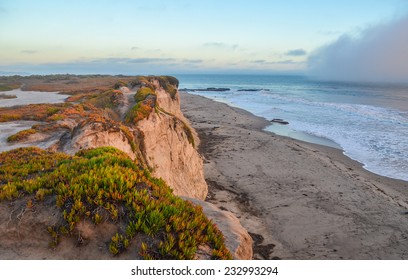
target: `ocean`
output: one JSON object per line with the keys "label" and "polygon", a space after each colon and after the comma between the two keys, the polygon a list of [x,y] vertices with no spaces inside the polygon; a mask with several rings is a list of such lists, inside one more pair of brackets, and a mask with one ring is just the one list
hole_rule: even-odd
{"label": "ocean", "polygon": [[[305,141],[342,149],[345,155],[363,164],[364,168],[374,173],[384,176],[408,181],[408,85],[363,83],[330,82],[313,80],[303,76],[221,75],[175,75],[180,81],[179,89],[190,89],[190,93],[201,95],[243,109],[270,120],[279,118],[290,123],[286,125],[272,123],[266,130],[282,135]],[[226,91],[206,90],[198,90],[208,88],[226,88],[231,89]]]}

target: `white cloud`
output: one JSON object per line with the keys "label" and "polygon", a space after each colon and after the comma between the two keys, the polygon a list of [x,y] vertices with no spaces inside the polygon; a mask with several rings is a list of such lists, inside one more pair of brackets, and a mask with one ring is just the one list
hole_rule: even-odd
{"label": "white cloud", "polygon": [[304,56],[308,53],[303,49],[292,49],[294,50],[289,50],[289,51],[285,53],[285,55],[290,56]]}

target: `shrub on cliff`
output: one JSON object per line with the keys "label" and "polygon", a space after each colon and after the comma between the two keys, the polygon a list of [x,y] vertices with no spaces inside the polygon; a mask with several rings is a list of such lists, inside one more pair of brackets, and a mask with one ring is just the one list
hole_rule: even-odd
{"label": "shrub on cliff", "polygon": [[115,89],[120,89],[122,87],[126,87],[128,83],[126,81],[120,80],[116,82],[113,87]]}
{"label": "shrub on cliff", "polygon": [[136,103],[127,113],[125,117],[125,122],[128,124],[135,124],[139,121],[148,117],[152,111],[156,108],[157,95],[151,88],[147,87],[140,87],[134,96]]}
{"label": "shrub on cliff", "polygon": [[111,89],[102,93],[93,95],[88,97],[84,102],[87,103],[91,104],[96,107],[104,109],[109,108],[109,109],[113,109],[114,107],[119,105],[119,101],[123,94],[120,90],[115,90]]}
{"label": "shrub on cliff", "polygon": [[159,79],[159,81],[166,83],[167,83],[174,86],[178,88],[179,84],[179,83],[178,79],[172,76],[160,76]]}
{"label": "shrub on cliff", "polygon": [[155,91],[150,88],[146,87],[140,87],[142,88],[138,89],[134,97],[136,102],[139,102],[144,100],[150,95],[155,95]]}
{"label": "shrub on cliff", "polygon": [[146,100],[139,102],[128,111],[125,120],[127,124],[135,124],[139,121],[148,117],[153,110],[155,106],[155,100],[151,99],[150,100]]}
{"label": "shrub on cliff", "polygon": [[230,259],[231,255],[225,247],[222,234],[211,221],[204,216],[202,209],[173,195],[171,190],[162,180],[152,177],[149,172],[130,159],[125,153],[110,147],[79,151],[75,156],[49,152],[36,148],[21,148],[0,154],[0,200],[27,199],[27,206],[33,207],[47,196],[55,196],[56,205],[60,208],[62,219],[60,224],[48,226],[52,246],[57,247],[61,237],[77,235],[77,224],[83,220],[91,221],[96,225],[102,222],[107,222],[118,225],[118,231],[110,240],[109,250],[114,255],[120,254],[138,240],[144,241],[137,245],[140,255],[147,259],[193,259],[199,246],[208,246],[212,251],[213,258],[222,259]]}
{"label": "shrub on cliff", "polygon": [[159,76],[158,79],[160,85],[165,91],[169,93],[172,99],[174,99],[176,98],[177,90],[179,83],[179,81],[175,78],[171,76]]}

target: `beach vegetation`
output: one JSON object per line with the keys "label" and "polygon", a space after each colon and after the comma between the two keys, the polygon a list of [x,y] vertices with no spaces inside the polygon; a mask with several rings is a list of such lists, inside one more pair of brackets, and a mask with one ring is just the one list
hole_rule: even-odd
{"label": "beach vegetation", "polygon": [[80,102],[90,98],[98,96],[97,95],[97,93],[77,93],[79,94],[72,95],[66,99],[66,102],[73,102],[71,103]]}
{"label": "beach vegetation", "polygon": [[34,129],[28,129],[17,132],[17,133],[12,135],[7,138],[7,142],[16,142],[20,141],[25,140],[31,135],[36,133],[37,131]]}
{"label": "beach vegetation", "polygon": [[4,94],[0,94],[0,99],[14,99],[18,97],[16,95]]}
{"label": "beach vegetation", "polygon": [[32,104],[24,106],[8,107],[0,107],[0,122],[6,122],[16,120],[27,120],[42,121],[46,121],[48,117],[52,116],[60,111],[70,105],[69,103],[58,103],[54,104]]}
{"label": "beach vegetation", "polygon": [[174,77],[170,76],[159,76],[158,79],[160,86],[168,93],[169,93],[172,99],[175,99],[177,94],[177,89],[179,85],[179,81]]}
{"label": "beach vegetation", "polygon": [[[46,151],[31,147],[0,153],[0,200],[24,199],[27,195],[32,204],[40,203],[46,196],[54,196],[62,218],[59,224],[50,225],[47,229],[50,235],[50,246],[57,248],[60,241],[65,236],[76,236],[78,222],[85,220],[90,221],[97,225],[105,222],[117,225],[118,230],[111,238],[107,249],[115,256],[130,248],[137,250],[144,259],[194,259],[198,246],[207,245],[212,249],[212,259],[231,259],[231,255],[225,246],[223,236],[214,223],[203,214],[202,208],[173,195],[172,191],[163,180],[152,177],[149,171],[132,160],[124,153],[112,147],[105,147],[80,151],[74,156]],[[35,193],[35,200],[28,195]],[[136,240],[144,240],[140,245]],[[125,228],[119,225],[125,223]]]}
{"label": "beach vegetation", "polygon": [[16,83],[6,84],[0,83],[0,92],[3,91],[9,91],[20,88],[21,84]]}
{"label": "beach vegetation", "polygon": [[132,88],[137,87],[147,87],[153,90],[155,89],[154,81],[154,77],[144,76],[138,76],[130,82],[130,85]]}
{"label": "beach vegetation", "polygon": [[128,111],[126,115],[125,120],[127,124],[135,124],[141,120],[142,120],[148,117],[153,110],[152,102],[148,102],[142,101],[140,102],[139,102]]}
{"label": "beach vegetation", "polygon": [[116,82],[113,87],[115,89],[120,89],[122,87],[126,87],[128,84],[128,82],[123,80],[120,80]]}
{"label": "beach vegetation", "polygon": [[182,122],[183,126],[183,129],[187,137],[188,142],[194,147],[195,147],[195,143],[194,136],[191,129],[189,125],[188,125],[184,122]]}
{"label": "beach vegetation", "polygon": [[91,104],[96,107],[99,108],[105,109],[106,108],[112,109],[117,106],[119,105],[120,99],[123,95],[123,93],[119,90],[117,90],[111,89],[99,94],[95,94],[88,96],[86,100],[84,102]]}
{"label": "beach vegetation", "polygon": [[150,95],[155,95],[155,91],[148,87],[143,87],[138,89],[134,97],[136,102],[139,102],[144,100]]}
{"label": "beach vegetation", "polygon": [[157,97],[155,93],[151,88],[147,87],[139,88],[134,97],[137,103],[128,111],[125,117],[125,122],[128,124],[135,124],[139,121],[148,117],[151,113],[156,107],[157,102]]}

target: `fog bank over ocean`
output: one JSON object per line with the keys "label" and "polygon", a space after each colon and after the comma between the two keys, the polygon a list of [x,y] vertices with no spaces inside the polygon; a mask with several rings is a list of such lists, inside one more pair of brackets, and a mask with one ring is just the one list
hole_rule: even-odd
{"label": "fog bank over ocean", "polygon": [[382,82],[389,82],[408,83],[408,57],[407,53],[408,45],[408,15],[384,24],[373,25],[353,35],[346,34],[341,36],[335,41],[318,49],[311,54],[308,59],[309,75],[315,78],[328,80],[347,81]]}

